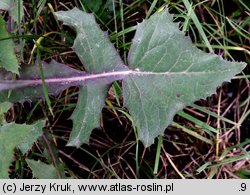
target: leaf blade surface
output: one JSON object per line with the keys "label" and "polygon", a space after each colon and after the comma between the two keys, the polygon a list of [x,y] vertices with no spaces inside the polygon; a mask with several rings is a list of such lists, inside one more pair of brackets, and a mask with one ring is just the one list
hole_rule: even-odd
{"label": "leaf blade surface", "polygon": [[[98,82],[100,83],[93,83],[87,86],[81,86],[77,104],[77,106],[74,111],[71,117],[74,121],[73,125],[73,129],[72,131],[67,145],[70,146],[75,146],[79,147],[83,143],[88,143],[92,130],[99,127],[100,119],[100,115],[102,110],[105,105],[105,102],[104,102],[108,88],[109,87],[105,84]],[[99,111],[99,113],[95,113],[95,111]]]}
{"label": "leaf blade surface", "polygon": [[[24,139],[35,131],[35,132],[38,131],[43,128],[44,124],[44,121],[40,121],[32,125],[27,125],[23,124],[23,125],[13,123],[9,123],[2,126],[0,126],[0,177],[1,179],[5,178],[5,179],[9,177],[8,174],[9,167],[13,157],[14,148],[20,144],[22,144]],[[33,140],[34,142],[37,140]]]}
{"label": "leaf blade surface", "polygon": [[177,112],[197,99],[204,98],[214,93],[217,87],[226,81],[230,81],[233,76],[241,71],[245,67],[245,63],[229,62],[224,60],[220,57],[213,54],[208,54],[194,47],[190,39],[183,34],[178,28],[177,24],[172,22],[172,16],[165,10],[161,12],[154,14],[149,20],[145,20],[137,26],[137,30],[130,49],[128,59],[129,66],[135,72],[123,80],[124,104],[129,110],[138,129],[138,136],[145,146],[149,146],[154,143],[154,138],[163,133],[166,127],[171,124],[174,116]]}
{"label": "leaf blade surface", "polygon": [[76,30],[77,34],[73,47],[74,50],[82,62],[87,72],[92,73],[100,73],[104,72],[113,71],[127,70],[127,68],[124,64],[121,58],[112,44],[109,39],[107,33],[103,32],[100,28],[98,24],[97,24],[93,15],[82,11],[77,8],[67,11],[62,11],[56,12],[56,15],[59,20],[63,21],[64,24],[70,26]]}
{"label": "leaf blade surface", "polygon": [[56,167],[51,164],[46,164],[40,161],[30,160],[32,159],[28,159],[26,160],[28,164],[32,171],[33,177],[40,179],[62,179],[58,176]]}
{"label": "leaf blade surface", "polygon": [[12,40],[10,39],[5,39],[9,37],[11,37],[10,36],[6,29],[4,19],[0,16],[0,55],[0,68],[3,68],[14,73],[19,74],[19,67],[17,59],[14,53],[14,45]]}
{"label": "leaf blade surface", "polygon": [[[87,72],[93,74],[101,74],[107,72],[111,72],[124,71],[128,69],[124,64],[121,58],[112,44],[109,39],[107,33],[104,33],[97,24],[93,15],[79,10],[77,7],[72,10],[63,12],[60,11],[56,13],[57,18],[63,22],[64,24],[72,27],[76,30],[77,34],[76,38],[74,42],[73,49],[81,60]],[[112,82],[119,79],[119,77],[115,77],[118,79],[105,79],[100,82],[98,81],[88,83],[88,86],[81,86],[77,105],[71,117],[73,121],[73,129],[69,140],[68,145],[78,147],[83,143],[87,143],[89,139],[92,129],[99,126],[100,114],[104,106],[105,106],[104,101],[109,87]],[[78,18],[84,18],[81,20]]]}
{"label": "leaf blade surface", "polygon": [[23,6],[23,0],[1,0],[0,3],[0,9],[6,10],[9,11],[10,16],[12,16],[15,22],[19,22],[18,21],[20,15],[20,19],[22,19],[24,15]]}

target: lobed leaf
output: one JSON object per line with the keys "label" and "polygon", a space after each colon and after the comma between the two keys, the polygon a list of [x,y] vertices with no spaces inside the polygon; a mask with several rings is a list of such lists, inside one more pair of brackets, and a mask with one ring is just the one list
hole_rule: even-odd
{"label": "lobed leaf", "polygon": [[62,179],[58,176],[56,167],[51,164],[46,164],[40,161],[30,160],[32,159],[26,159],[27,163],[31,169],[32,171],[33,177],[40,179]]}
{"label": "lobed leaf", "polygon": [[[81,60],[86,70],[86,72],[94,74],[105,74],[105,72],[109,72],[113,73],[120,72],[127,69],[113,45],[111,44],[107,34],[102,31],[96,22],[94,16],[79,10],[77,7],[69,11],[60,11],[56,13],[57,18],[62,21],[66,25],[73,27],[77,31],[77,36],[74,42],[73,49]],[[111,82],[119,78],[119,76],[113,80],[99,81],[93,82],[87,86],[81,87],[77,106],[71,118],[73,121],[73,128],[68,145],[76,146],[78,147],[83,143],[87,143],[89,139],[92,129],[99,126],[100,114],[104,106],[104,100]],[[105,78],[111,77],[109,75]]]}
{"label": "lobed leaf", "polygon": [[[23,125],[13,123],[9,123],[4,125],[0,127],[0,177],[1,179],[8,178],[8,172],[10,164],[13,158],[13,156],[14,148],[20,144],[22,144],[26,137],[35,132],[43,128],[44,125],[44,121],[40,121],[32,125],[27,125],[23,124]],[[33,140],[34,143],[37,140]]]}
{"label": "lobed leaf", "polygon": [[[73,10],[62,12],[57,12],[56,16],[66,24],[74,28],[77,32],[77,36],[73,46],[74,50],[83,63],[87,72],[81,72],[70,68],[64,65],[53,61],[49,64],[44,64],[44,72],[46,84],[50,94],[54,95],[71,86],[80,86],[80,92],[76,109],[70,118],[73,120],[73,128],[68,145],[79,147],[83,143],[87,143],[92,129],[99,126],[100,114],[103,107],[106,94],[110,84],[115,80],[123,80],[123,90],[124,104],[129,110],[137,127],[139,138],[145,146],[149,146],[154,142],[154,138],[163,133],[164,129],[171,123],[176,112],[198,99],[207,97],[215,92],[216,88],[239,72],[245,67],[245,63],[229,62],[216,55],[206,53],[193,46],[191,40],[180,31],[177,24],[173,23],[171,15],[165,10],[159,13],[154,14],[150,19],[138,24],[135,36],[130,49],[128,59],[128,67],[124,65],[120,57],[113,46],[110,42],[106,34],[101,31],[93,16],[74,8]],[[0,72],[0,102],[7,101],[17,101],[37,98],[42,95],[42,91],[40,73],[37,66],[27,66],[22,71],[19,78],[12,80],[10,74],[5,72]]]}
{"label": "lobed leaf", "polygon": [[216,55],[206,53],[196,48],[192,43],[189,37],[187,37],[178,29],[178,25],[172,21],[172,16],[165,10],[161,12],[154,14],[150,19],[146,20],[139,24],[129,52],[128,61],[129,67],[135,71],[136,73],[130,75],[123,80],[124,100],[124,104],[129,110],[138,129],[139,139],[143,142],[145,146],[149,146],[154,142],[154,138],[163,133],[166,127],[171,124],[174,116],[177,112],[198,99],[207,97],[215,92],[216,88],[226,81],[230,81],[233,76],[243,70],[245,63],[229,62]]}

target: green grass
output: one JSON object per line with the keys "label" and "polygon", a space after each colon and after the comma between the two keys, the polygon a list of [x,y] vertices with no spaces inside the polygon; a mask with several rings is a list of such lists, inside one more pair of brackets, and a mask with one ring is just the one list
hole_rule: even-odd
{"label": "green grass", "polygon": [[[49,97],[44,83],[45,100],[22,105],[17,103],[6,115],[7,121],[32,122],[42,117],[48,119],[47,125],[44,136],[40,138],[28,154],[22,156],[17,150],[14,162],[10,168],[10,178],[32,178],[31,171],[27,165],[25,159],[39,160],[55,166],[60,174],[64,171],[68,177],[77,178],[242,178],[249,177],[250,160],[249,153],[249,99],[248,95],[249,87],[248,79],[250,74],[247,68],[243,75],[235,76],[231,84],[226,84],[218,90],[218,94],[203,100],[198,101],[177,114],[172,125],[166,129],[165,135],[155,140],[155,144],[146,149],[138,140],[133,120],[128,111],[122,106],[121,85],[118,81],[113,84],[106,101],[106,108],[102,111],[101,125],[102,129],[94,130],[91,136],[89,145],[83,145],[78,149],[65,146],[73,124],[69,119],[76,104],[78,88],[67,89],[57,97]],[[37,60],[47,60],[55,59],[78,69],[84,69],[71,48],[76,33],[55,20],[54,11],[71,9],[76,6],[89,12],[94,9],[97,20],[103,30],[108,31],[110,38],[125,61],[137,24],[157,11],[162,10],[166,5],[174,17],[176,22],[180,22],[180,29],[190,35],[194,44],[201,49],[210,52],[214,52],[230,60],[249,62],[250,53],[248,28],[250,24],[249,5],[240,0],[238,4],[224,5],[222,0],[214,1],[164,0],[138,0],[127,3],[122,0],[116,0],[105,1],[98,9],[87,5],[80,1],[39,1],[27,0],[24,5],[26,10],[24,19],[19,21],[16,27],[17,33],[13,34],[14,38],[18,41],[20,62],[27,64]]]}

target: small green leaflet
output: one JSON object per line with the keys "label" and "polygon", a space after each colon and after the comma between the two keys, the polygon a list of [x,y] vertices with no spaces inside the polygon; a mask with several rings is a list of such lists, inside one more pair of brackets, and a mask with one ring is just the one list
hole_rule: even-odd
{"label": "small green leaflet", "polygon": [[26,159],[27,163],[31,169],[34,178],[43,179],[62,179],[58,174],[56,167],[52,164],[46,164],[40,161],[35,161],[30,159]]}
{"label": "small green leaflet", "polygon": [[[198,99],[207,97],[215,92],[217,87],[223,83],[229,81],[236,74],[242,71],[246,65],[245,63],[229,62],[216,55],[206,53],[196,48],[192,43],[189,37],[187,37],[178,29],[178,25],[174,23],[172,17],[166,10],[156,13],[149,18],[138,25],[129,53],[127,66],[122,62],[121,58],[109,40],[107,34],[101,31],[93,16],[75,8],[73,10],[67,11],[61,11],[56,13],[57,18],[65,24],[75,29],[77,33],[73,48],[85,67],[86,72],[75,71],[52,60],[53,70],[63,69],[61,74],[55,71],[44,71],[46,84],[50,94],[55,95],[67,87],[74,86],[80,86],[80,91],[77,106],[71,118],[73,121],[73,130],[68,145],[78,147],[83,143],[87,143],[92,129],[98,126],[101,112],[108,89],[112,82],[116,80],[122,80],[124,104],[128,109],[136,125],[139,138],[146,146],[150,146],[158,135],[162,135],[167,126],[171,124],[174,116],[177,112]],[[24,74],[20,73],[21,77],[17,80],[13,80],[5,74],[0,72],[0,101],[8,101],[7,93],[8,89],[12,89],[12,94],[11,101],[21,101],[23,97],[19,95],[25,92],[27,99],[34,99],[42,95],[41,84],[41,80],[39,76],[33,77],[28,73],[31,68],[27,67]],[[31,87],[36,92],[34,96],[30,92]],[[43,64],[46,70],[47,64]],[[55,94],[54,89],[58,89]]]}
{"label": "small green leaflet", "polygon": [[[26,137],[27,137],[31,134],[38,131],[41,131],[44,125],[44,121],[40,121],[32,125],[27,125],[23,124],[23,125],[12,123],[5,124],[2,126],[0,126],[0,178],[2,179],[6,179],[9,177],[8,174],[9,167],[11,162],[13,158],[14,148],[21,144],[22,144]],[[36,141],[35,139],[34,142]]]}
{"label": "small green leaflet", "polygon": [[9,110],[12,105],[10,102],[1,102],[0,105],[0,126],[5,123],[5,115],[4,114]]}
{"label": "small green leaflet", "polygon": [[19,67],[17,59],[14,53],[14,46],[13,41],[9,38],[10,36],[6,29],[4,20],[0,15],[0,68],[3,68],[14,73],[19,74]]}

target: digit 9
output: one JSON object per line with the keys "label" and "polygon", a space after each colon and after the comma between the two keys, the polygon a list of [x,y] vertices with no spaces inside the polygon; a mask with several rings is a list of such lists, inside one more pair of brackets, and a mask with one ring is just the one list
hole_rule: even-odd
{"label": "digit 9", "polygon": [[246,191],[246,183],[241,183],[241,191]]}

